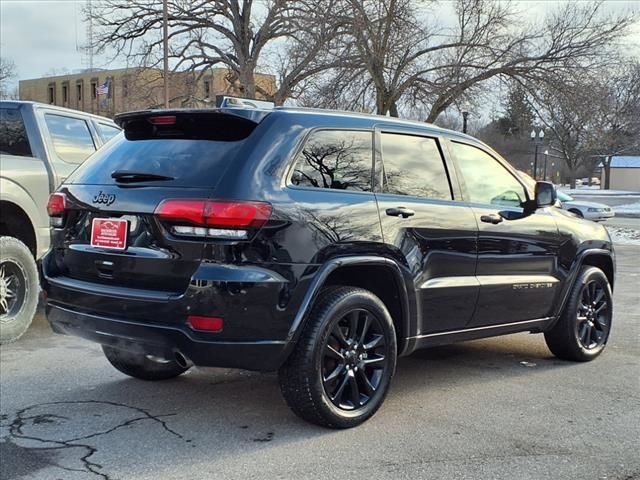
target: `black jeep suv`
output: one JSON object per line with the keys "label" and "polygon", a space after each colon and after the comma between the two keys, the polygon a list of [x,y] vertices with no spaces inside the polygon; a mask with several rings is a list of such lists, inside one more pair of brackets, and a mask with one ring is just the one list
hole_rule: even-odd
{"label": "black jeep suv", "polygon": [[115,118],[125,133],[76,170],[49,200],[53,245],[42,264],[48,319],[55,332],[77,335],[102,344],[105,355],[115,368],[133,377],[154,381],[178,376],[193,365],[277,371],[283,395],[296,414],[311,422],[335,428],[353,427],[373,415],[385,398],[399,355],[408,355],[422,347],[525,331],[544,333],[550,351],[562,359],[581,361],[593,360],[604,348],[611,330],[614,253],[606,228],[552,207],[556,193],[551,184],[539,182],[531,192],[510,165],[491,149],[469,136],[424,124],[382,117],[314,110],[221,108],[206,110],[169,110],[128,113]]}

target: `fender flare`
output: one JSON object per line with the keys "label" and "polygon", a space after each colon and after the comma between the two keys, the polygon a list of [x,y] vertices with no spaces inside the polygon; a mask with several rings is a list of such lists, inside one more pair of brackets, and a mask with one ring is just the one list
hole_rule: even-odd
{"label": "fender flare", "polygon": [[[400,291],[402,311],[402,317],[400,321],[405,337],[411,336],[410,324],[411,312],[407,287],[400,264],[386,257],[364,255],[366,256],[356,256],[336,257],[323,264],[315,275],[307,291],[292,323],[285,342],[291,350],[304,326],[308,313],[330,274],[339,268],[357,265],[372,265],[383,266],[393,271],[394,279]],[[398,352],[399,356],[406,351],[408,342],[404,342],[404,348]],[[399,343],[404,339],[398,339]]]}
{"label": "fender flare", "polygon": [[565,281],[566,288],[562,294],[562,298],[555,312],[554,320],[550,322],[546,330],[553,328],[561,316],[577,278],[586,258],[591,255],[603,255],[611,259],[613,267],[613,274],[615,278],[615,255],[612,249],[610,250],[598,248],[589,248],[582,251],[576,258],[570,272]]}

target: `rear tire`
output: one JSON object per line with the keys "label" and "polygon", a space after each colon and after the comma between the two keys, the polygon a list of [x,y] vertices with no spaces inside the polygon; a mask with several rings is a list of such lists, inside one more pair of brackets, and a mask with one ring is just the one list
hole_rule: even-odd
{"label": "rear tire", "polygon": [[382,301],[368,290],[351,287],[333,287],[322,292],[314,305],[292,354],[279,371],[279,381],[282,393],[288,405],[301,418],[317,425],[332,428],[349,428],[359,425],[375,414],[385,399],[395,369],[397,351],[395,331],[391,317]]}
{"label": "rear tire", "polygon": [[610,333],[613,308],[611,289],[607,277],[600,269],[590,266],[585,266],[581,270],[571,290],[567,304],[560,318],[551,330],[544,333],[545,340],[552,353],[559,358],[566,360],[583,362],[592,360],[602,353],[606,345]]}
{"label": "rear tire", "polygon": [[10,343],[18,339],[26,332],[32,321],[35,314],[39,298],[39,278],[34,257],[26,245],[14,237],[0,237],[0,344]]}
{"label": "rear tire", "polygon": [[107,360],[119,371],[129,376],[140,379],[149,381],[164,380],[174,378],[190,369],[182,367],[174,360],[167,360],[162,362],[151,360],[147,355],[118,349],[109,346],[103,345],[102,348]]}

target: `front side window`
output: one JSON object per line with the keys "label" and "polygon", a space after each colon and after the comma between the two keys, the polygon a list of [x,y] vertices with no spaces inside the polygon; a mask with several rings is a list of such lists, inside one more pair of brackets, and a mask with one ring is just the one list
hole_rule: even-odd
{"label": "front side window", "polygon": [[18,109],[0,108],[0,154],[20,156],[32,156],[32,154],[26,130],[21,113]]}
{"label": "front side window", "polygon": [[382,133],[381,137],[382,153],[384,167],[383,172],[383,191],[387,193],[433,199],[452,200],[450,185],[446,170],[436,140],[432,138],[402,134]]}
{"label": "front side window", "polygon": [[96,150],[89,128],[86,121],[76,118],[53,114],[45,114],[45,119],[49,132],[51,136],[54,149],[58,157],[64,161],[70,163],[81,163]]}
{"label": "front side window", "polygon": [[306,141],[302,150],[296,157],[294,170],[291,180],[292,185],[306,187],[358,191],[371,191],[372,147],[372,132],[337,130],[323,130],[313,132]]}
{"label": "front side window", "polygon": [[473,203],[488,204],[506,207],[520,207],[527,199],[524,188],[511,173],[494,158],[479,148],[464,144],[452,142],[452,148],[466,186],[468,201]]}

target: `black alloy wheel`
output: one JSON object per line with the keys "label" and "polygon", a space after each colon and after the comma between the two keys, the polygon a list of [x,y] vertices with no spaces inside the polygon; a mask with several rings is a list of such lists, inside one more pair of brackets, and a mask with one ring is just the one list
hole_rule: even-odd
{"label": "black alloy wheel", "polygon": [[609,281],[603,271],[596,267],[590,266],[584,266],[579,273],[571,290],[563,312],[558,320],[552,328],[544,333],[546,343],[553,354],[562,359],[576,361],[589,361],[595,358],[604,350],[611,331],[613,312],[613,300]]}
{"label": "black alloy wheel", "polygon": [[352,410],[360,408],[369,402],[379,387],[385,372],[389,367],[389,361],[385,352],[385,339],[380,320],[372,313],[363,309],[355,309],[340,318],[336,318],[330,328],[330,333],[325,342],[322,361],[322,379],[324,390],[336,407],[345,410]]}
{"label": "black alloy wheel", "polygon": [[395,327],[385,304],[373,293],[362,288],[346,286],[332,286],[323,290],[316,299],[292,353],[279,371],[279,383],[286,402],[297,415],[310,422],[330,428],[348,428],[357,426],[373,416],[383,403],[395,371],[397,352]]}
{"label": "black alloy wheel", "polygon": [[576,323],[576,333],[579,341],[585,350],[592,350],[600,348],[604,343],[608,337],[610,326],[610,307],[604,287],[596,280],[592,280],[583,286],[577,308]]}

